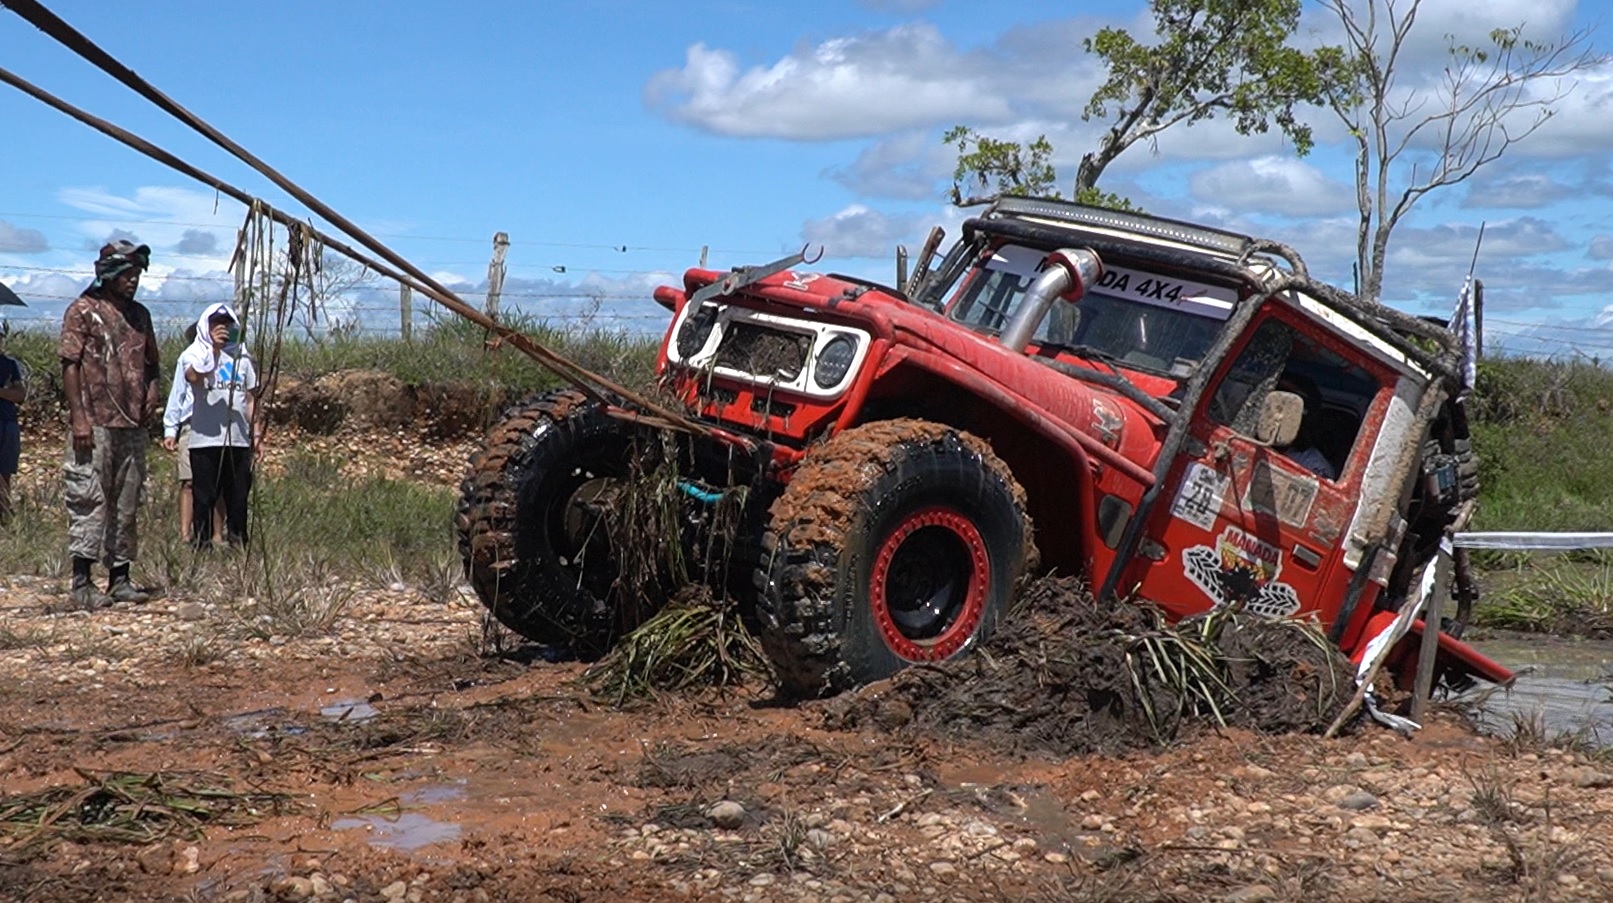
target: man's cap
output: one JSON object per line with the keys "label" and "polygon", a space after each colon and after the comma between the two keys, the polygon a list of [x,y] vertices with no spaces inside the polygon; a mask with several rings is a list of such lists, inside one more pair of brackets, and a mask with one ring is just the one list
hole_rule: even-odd
{"label": "man's cap", "polygon": [[149,261],[150,253],[150,247],[144,244],[136,245],[126,240],[119,239],[103,246],[99,253],[99,259],[105,259],[116,256],[120,256],[126,258],[135,256],[142,257]]}
{"label": "man's cap", "polygon": [[136,245],[126,240],[116,240],[103,246],[95,265],[96,278],[93,286],[98,287],[129,269],[147,270],[150,264],[150,249],[148,245]]}

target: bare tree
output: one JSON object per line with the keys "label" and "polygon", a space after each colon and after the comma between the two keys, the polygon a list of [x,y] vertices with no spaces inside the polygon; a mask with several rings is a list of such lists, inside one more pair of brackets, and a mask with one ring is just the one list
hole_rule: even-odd
{"label": "bare tree", "polygon": [[[356,302],[352,295],[374,287],[381,281],[379,275],[364,265],[343,255],[321,248],[314,264],[306,273],[304,282],[307,292],[299,313],[305,333],[311,340],[319,341],[325,333],[336,335],[353,333],[360,327],[361,313],[352,307]],[[319,322],[324,319],[324,328],[320,331]]]}
{"label": "bare tree", "polygon": [[1357,256],[1359,294],[1371,298],[1379,297],[1390,234],[1419,200],[1434,190],[1463,182],[1535,132],[1555,114],[1558,103],[1574,88],[1573,75],[1608,62],[1608,56],[1588,49],[1589,30],[1573,31],[1547,43],[1523,37],[1523,26],[1492,30],[1483,46],[1466,46],[1447,34],[1449,58],[1436,87],[1426,90],[1403,83],[1408,41],[1414,29],[1422,0],[1323,0],[1343,26],[1345,55],[1339,72],[1324,80],[1327,105],[1340,117],[1356,144],[1355,181],[1359,213]]}

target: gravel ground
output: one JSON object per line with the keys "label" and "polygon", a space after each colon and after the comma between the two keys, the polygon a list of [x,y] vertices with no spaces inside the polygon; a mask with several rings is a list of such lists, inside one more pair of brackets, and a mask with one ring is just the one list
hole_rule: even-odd
{"label": "gravel ground", "polygon": [[0,821],[0,900],[648,900],[835,901],[964,900],[1607,900],[1613,883],[1613,771],[1598,754],[1479,737],[1448,713],[1411,740],[1376,728],[1342,740],[1205,731],[1187,743],[1120,757],[1021,757],[969,742],[896,740],[877,729],[827,730],[825,703],[779,707],[764,687],[670,698],[622,711],[596,705],[576,684],[583,665],[480,657],[480,610],[464,593],[435,600],[416,587],[347,585],[351,604],[320,635],[251,637],[240,634],[241,611],[183,596],[90,614],[44,614],[55,580],[1,577],[0,811],[47,789],[109,772],[197,774],[286,794],[287,804],[248,825],[134,844],[35,839]]}
{"label": "gravel ground", "polygon": [[[176,586],[148,605],[51,615],[62,586],[56,577],[6,574],[0,562],[0,901],[596,901],[677,900],[822,903],[974,901],[1558,901],[1613,901],[1613,757],[1529,734],[1510,740],[1478,736],[1456,712],[1439,712],[1411,739],[1372,727],[1342,739],[1200,730],[1168,747],[1122,755],[1061,757],[1010,752],[982,737],[926,737],[869,723],[837,730],[833,703],[781,705],[765,685],[668,697],[620,710],[596,702],[578,682],[584,667],[484,633],[479,603],[449,576],[426,586],[383,575],[338,575],[305,589],[297,622],[274,599]],[[97,782],[124,773],[203,783],[235,793],[234,821],[163,822],[136,841],[109,840],[80,830],[110,810],[88,805]],[[422,442],[414,431],[371,431],[361,435],[277,434],[265,468],[300,450],[351,456],[350,472],[454,486],[472,442]],[[23,479],[51,480],[56,454],[32,444]],[[26,816],[50,792],[80,800],[43,822]],[[138,816],[184,811],[175,799]]]}

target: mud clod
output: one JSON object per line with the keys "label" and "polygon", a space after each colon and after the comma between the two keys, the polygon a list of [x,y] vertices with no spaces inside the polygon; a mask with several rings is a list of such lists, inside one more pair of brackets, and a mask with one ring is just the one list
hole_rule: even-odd
{"label": "mud clod", "polygon": [[941,735],[1009,751],[1063,756],[1120,752],[1167,743],[1197,728],[1227,725],[1271,733],[1321,731],[1354,691],[1347,662],[1313,627],[1302,623],[1269,621],[1228,611],[1170,626],[1156,609],[1146,604],[1097,605],[1079,580],[1048,578],[1032,584],[994,636],[972,655],[933,665],[914,666],[885,681],[828,703],[825,718],[829,728],[879,727],[915,737]]}

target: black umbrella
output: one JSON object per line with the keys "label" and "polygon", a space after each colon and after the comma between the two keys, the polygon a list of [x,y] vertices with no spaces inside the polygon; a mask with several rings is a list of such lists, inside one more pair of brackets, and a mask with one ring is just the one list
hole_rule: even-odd
{"label": "black umbrella", "polygon": [[1,282],[0,284],[0,306],[26,306],[22,299],[12,290]]}

